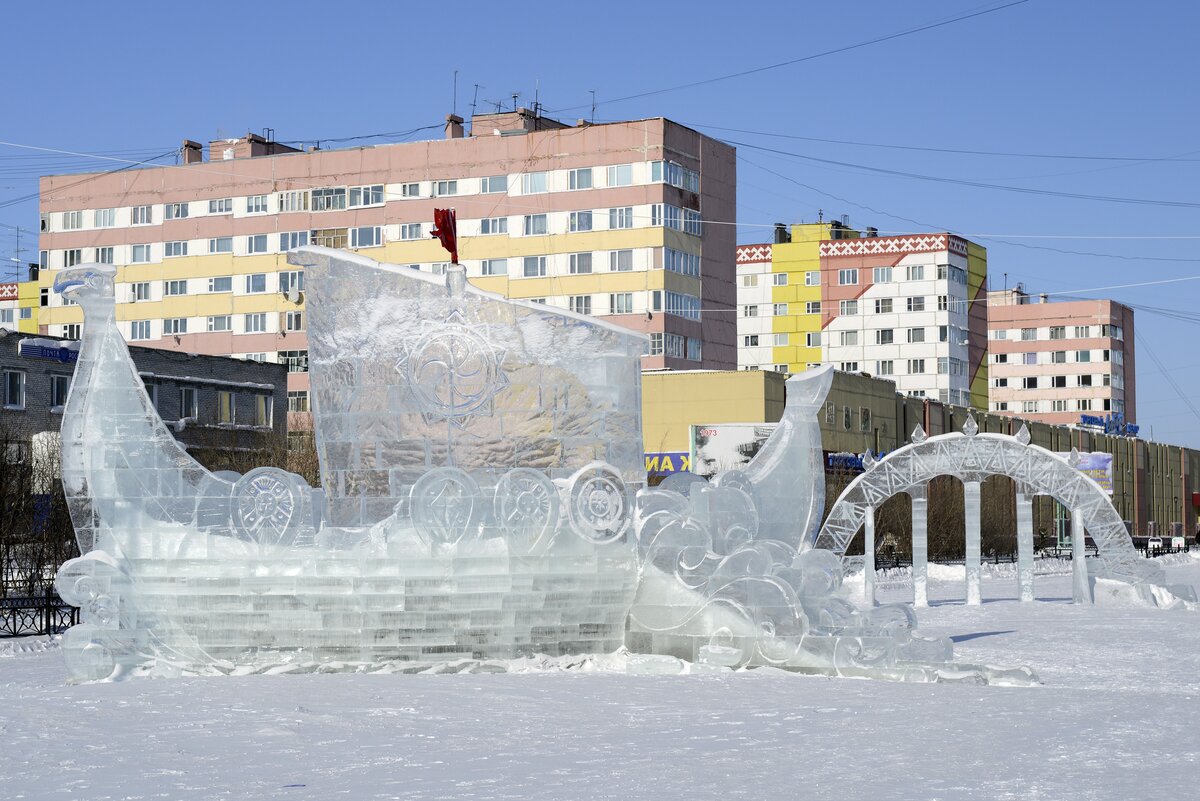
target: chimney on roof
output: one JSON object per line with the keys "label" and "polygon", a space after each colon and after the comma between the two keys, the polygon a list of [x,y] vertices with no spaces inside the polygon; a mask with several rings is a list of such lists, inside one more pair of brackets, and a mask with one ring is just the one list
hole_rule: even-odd
{"label": "chimney on roof", "polygon": [[182,145],[182,161],[184,165],[188,164],[201,163],[203,160],[203,146],[199,143],[188,139],[184,139]]}
{"label": "chimney on roof", "polygon": [[445,139],[460,139],[464,137],[463,118],[455,114],[446,115],[446,120],[444,129]]}
{"label": "chimney on roof", "polygon": [[774,244],[783,244],[790,243],[791,237],[786,225],[782,223],[776,223],[774,227]]}
{"label": "chimney on roof", "polygon": [[1043,304],[1048,303],[1048,294],[1043,293],[1039,295],[1039,302]]}

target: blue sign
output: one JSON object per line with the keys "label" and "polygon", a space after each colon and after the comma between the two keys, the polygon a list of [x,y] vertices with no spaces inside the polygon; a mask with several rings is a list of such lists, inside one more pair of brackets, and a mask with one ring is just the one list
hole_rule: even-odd
{"label": "blue sign", "polygon": [[1080,425],[1102,429],[1104,433],[1119,436],[1127,436],[1136,437],[1140,429],[1138,425],[1124,421],[1123,413],[1115,413],[1105,416],[1099,416],[1080,414]]}
{"label": "blue sign", "polygon": [[56,361],[66,364],[76,362],[79,354],[77,349],[64,347],[54,347],[33,343],[28,340],[22,340],[19,346],[19,355],[23,357],[47,359]]}
{"label": "blue sign", "polygon": [[645,468],[648,475],[663,476],[681,472],[688,472],[692,469],[689,452],[644,452]]}
{"label": "blue sign", "polygon": [[[861,454],[856,454],[848,452],[830,452],[826,454],[826,465],[827,469],[833,469],[863,471],[864,468]],[[886,456],[886,452],[875,455],[876,462]]]}

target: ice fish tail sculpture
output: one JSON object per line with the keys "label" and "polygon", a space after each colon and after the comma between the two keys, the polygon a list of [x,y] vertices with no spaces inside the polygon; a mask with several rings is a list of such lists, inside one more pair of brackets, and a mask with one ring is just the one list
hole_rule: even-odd
{"label": "ice fish tail sculpture", "polygon": [[951,663],[952,643],[947,639],[928,639],[917,634],[911,607],[899,605],[857,609],[843,587],[843,563],[833,552],[807,547],[818,527],[824,503],[824,472],[817,414],[831,385],[831,366],[788,378],[786,408],[775,431],[745,470],[720,472],[710,483],[696,476],[678,475],[638,494],[636,520],[640,566],[638,591],[630,618],[629,644],[634,651],[675,656],[688,661],[732,667],[770,665],[803,672],[919,682],[956,681],[1027,684],[1036,680],[1028,669],[1007,669]]}
{"label": "ice fish tail sculpture", "polygon": [[631,528],[634,496],[644,480],[640,425],[640,365],[644,336],[562,311],[506,299],[469,287],[460,266],[436,277],[331,250],[307,247],[289,257],[307,270],[312,400],[324,489],[314,492],[300,477],[274,468],[259,468],[232,480],[205,470],[175,441],[150,402],[114,321],[113,268],[100,264],[60,272],[55,288],[81,305],[86,318],[79,362],[63,419],[63,480],[82,555],[61,567],[55,584],[64,599],[81,608],[81,623],[68,630],[63,645],[71,681],[98,680],[129,673],[228,672],[284,663],[435,662],[612,651],[620,647],[638,573]]}

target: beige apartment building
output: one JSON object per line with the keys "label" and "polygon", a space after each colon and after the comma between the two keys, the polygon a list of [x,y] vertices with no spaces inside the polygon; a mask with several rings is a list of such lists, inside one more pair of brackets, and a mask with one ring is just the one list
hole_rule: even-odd
{"label": "beige apartment building", "polygon": [[1113,300],[1080,300],[1049,302],[1047,296],[1031,296],[1019,288],[988,292],[988,313],[991,411],[1054,424],[1079,424],[1082,416],[1093,418],[1121,415],[1127,423],[1137,420],[1133,310]]}
{"label": "beige apartment building", "polygon": [[472,282],[486,290],[600,317],[648,335],[645,369],[731,369],[735,367],[735,226],[735,150],[663,117],[606,124],[566,124],[520,110],[473,116],[468,133],[459,117],[447,117],[444,139],[343,149],[300,151],[255,135],[201,144],[185,140],[179,165],[102,173],[42,177],[39,330],[61,337],[78,338],[83,315],[49,290],[57,270],[84,262],[106,262],[117,267],[117,319],[127,339],[141,345],[193,353],[227,355],[289,365],[289,410],[309,410],[303,273],[286,263],[287,250],[307,243],[342,248],[423,271],[442,272],[449,257],[430,234],[435,206],[457,209],[460,257]]}

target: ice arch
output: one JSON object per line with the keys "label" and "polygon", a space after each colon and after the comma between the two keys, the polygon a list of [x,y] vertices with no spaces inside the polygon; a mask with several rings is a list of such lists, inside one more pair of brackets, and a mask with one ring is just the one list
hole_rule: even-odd
{"label": "ice arch", "polygon": [[[965,500],[967,603],[979,603],[980,545],[980,483],[990,475],[1005,475],[1017,482],[1018,578],[1021,601],[1033,600],[1032,502],[1035,495],[1049,495],[1073,512],[1073,531],[1090,533],[1097,547],[1101,573],[1132,583],[1162,583],[1162,570],[1137,554],[1122,519],[1101,487],[1067,460],[1030,443],[1027,427],[1014,436],[978,433],[974,419],[969,417],[962,433],[951,433],[927,438],[918,425],[910,443],[876,462],[867,454],[864,471],[845,488],[813,542],[813,547],[826,549],[842,556],[860,528],[865,528],[865,558],[868,598],[873,600],[874,548],[874,511],[895,494],[906,493],[912,497],[914,604],[926,605],[928,481],[947,474],[963,480]],[[1090,597],[1083,550],[1084,538],[1077,535],[1074,540],[1075,599],[1078,603]]]}

